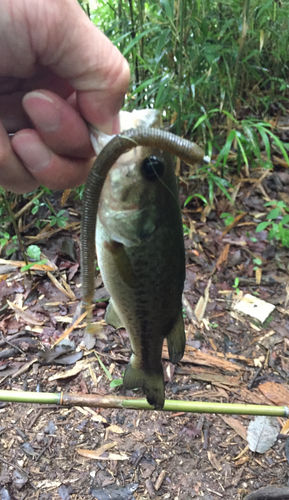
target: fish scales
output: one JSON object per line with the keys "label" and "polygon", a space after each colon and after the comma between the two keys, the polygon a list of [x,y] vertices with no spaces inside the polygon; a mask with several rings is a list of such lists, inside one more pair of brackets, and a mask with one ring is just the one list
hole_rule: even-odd
{"label": "fish scales", "polygon": [[[172,362],[177,362],[182,357],[185,345],[185,338],[182,314],[181,298],[185,276],[185,258],[181,214],[178,198],[178,189],[175,175],[173,157],[169,154],[147,148],[137,148],[135,162],[129,166],[116,164],[110,171],[104,184],[99,204],[96,235],[97,257],[104,283],[111,296],[111,300],[106,317],[106,321],[116,327],[124,326],[129,334],[133,353],[124,377],[124,387],[129,388],[142,387],[150,404],[157,408],[162,408],[164,401],[164,381],[161,360],[162,347],[164,338],[168,336],[168,345]],[[160,175],[153,180],[147,179],[143,171],[143,163],[148,158],[153,158],[153,162],[161,162]]]}

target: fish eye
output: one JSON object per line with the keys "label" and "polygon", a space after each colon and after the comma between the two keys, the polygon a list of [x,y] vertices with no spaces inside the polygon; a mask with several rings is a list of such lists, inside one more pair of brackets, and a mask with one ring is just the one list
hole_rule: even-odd
{"label": "fish eye", "polygon": [[150,156],[146,158],[145,158],[141,166],[141,171],[145,178],[150,181],[155,181],[159,179],[163,175],[165,170],[165,166],[163,160],[154,156]]}

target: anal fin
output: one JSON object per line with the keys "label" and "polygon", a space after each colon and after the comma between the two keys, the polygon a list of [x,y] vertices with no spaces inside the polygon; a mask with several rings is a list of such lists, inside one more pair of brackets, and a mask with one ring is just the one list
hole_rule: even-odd
{"label": "anal fin", "polygon": [[124,327],[123,323],[119,317],[119,316],[116,311],[112,300],[111,298],[108,306],[106,310],[105,317],[105,321],[107,324],[112,326],[117,329],[119,328],[123,328]]}
{"label": "anal fin", "polygon": [[182,309],[180,309],[180,313],[177,319],[170,332],[166,335],[167,341],[168,346],[169,356],[171,363],[175,364],[179,362],[183,356],[186,342],[186,338],[182,313]]}

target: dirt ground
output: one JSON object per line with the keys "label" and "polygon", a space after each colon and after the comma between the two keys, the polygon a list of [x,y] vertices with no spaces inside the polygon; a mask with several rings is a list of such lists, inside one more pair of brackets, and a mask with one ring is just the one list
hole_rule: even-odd
{"label": "dirt ground", "polygon": [[[279,418],[279,435],[268,451],[260,453],[250,451],[247,440],[247,427],[254,417],[112,409],[12,403],[2,402],[0,406],[0,500],[73,500],[172,499],[237,500],[264,486],[288,487],[288,423],[285,418]],[[186,238],[187,266],[184,309],[187,335],[186,353],[176,368],[168,362],[166,347],[163,352],[167,399],[275,405],[286,405],[289,401],[289,361],[288,280],[289,250],[267,240],[267,231],[255,232],[257,224],[264,219],[270,208],[264,208],[264,196],[272,200],[285,199],[289,183],[289,174],[279,169],[283,189],[277,188],[272,175],[259,171],[254,179],[238,184],[231,180],[237,191],[234,224],[227,229],[219,215],[232,210],[222,196],[207,214],[192,204],[183,211],[184,221],[191,230]],[[69,343],[51,351],[53,344],[70,324],[80,296],[79,253],[79,215],[72,198],[64,204],[70,219],[66,230],[50,229],[48,234],[37,235],[28,228],[23,231],[25,241],[39,245],[48,260],[46,270],[32,270],[32,280],[20,270],[21,254],[14,255],[12,261],[0,259],[1,336],[0,343],[0,388],[14,391],[75,392],[84,394],[142,396],[139,391],[127,392],[121,387],[111,388],[109,377],[99,360],[104,364],[113,379],[121,378],[130,354],[130,346],[127,333],[104,325],[94,347],[89,351],[81,344],[84,327],[80,326],[69,335]],[[247,292],[275,306],[274,310],[263,324],[234,310],[234,306]],[[103,322],[107,297],[101,278],[97,276],[94,320]],[[22,227],[32,220],[30,212],[23,216]],[[257,271],[254,261],[257,257],[263,262]],[[60,205],[60,198],[55,195],[54,206]]]}

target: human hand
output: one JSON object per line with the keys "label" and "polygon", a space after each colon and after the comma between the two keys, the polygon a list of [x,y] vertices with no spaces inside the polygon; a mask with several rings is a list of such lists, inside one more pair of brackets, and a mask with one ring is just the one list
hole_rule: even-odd
{"label": "human hand", "polygon": [[[119,120],[118,116],[129,81],[129,68],[126,61],[117,49],[91,22],[75,0],[0,0],[0,45],[1,49],[0,68],[0,185],[9,190],[19,193],[29,192],[41,184],[53,189],[59,189],[77,186],[85,181],[92,164],[94,155],[86,122],[93,124],[104,132],[111,134],[119,133]],[[11,141],[7,133],[15,133]]]}

